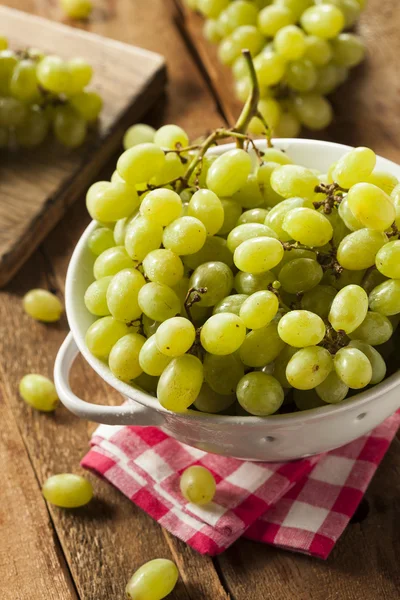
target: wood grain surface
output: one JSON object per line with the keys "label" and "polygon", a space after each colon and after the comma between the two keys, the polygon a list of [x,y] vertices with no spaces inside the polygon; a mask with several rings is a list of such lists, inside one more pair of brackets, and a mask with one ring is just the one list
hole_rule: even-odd
{"label": "wood grain surface", "polygon": [[[203,557],[166,532],[107,483],[90,476],[95,488],[95,500],[85,508],[67,512],[50,506],[47,514],[40,492],[40,486],[49,474],[66,471],[80,472],[79,461],[86,451],[94,425],[77,419],[61,407],[52,415],[39,414],[24,404],[18,396],[18,380],[29,371],[51,376],[55,355],[67,332],[65,317],[56,325],[48,326],[31,321],[21,310],[21,296],[32,287],[46,287],[63,296],[65,273],[72,250],[89,220],[82,201],[68,210],[64,219],[48,237],[0,296],[0,382],[2,438],[0,445],[0,464],[7,464],[7,476],[2,478],[0,513],[0,581],[4,600],[122,600],[127,579],[138,566],[150,558],[169,557],[176,561],[182,576],[170,600],[398,600],[400,587],[398,560],[400,552],[400,442],[396,440],[381,465],[367,493],[365,502],[326,562],[293,554],[241,539],[222,555],[214,559]],[[171,0],[119,0],[99,2],[92,18],[81,27],[164,53],[170,74],[168,98],[149,115],[148,121],[154,124],[176,122],[186,128],[192,138],[224,121],[217,101],[182,34],[182,15]],[[380,152],[400,161],[400,152],[395,134],[389,139],[384,132],[395,130],[395,82],[380,99],[388,112],[380,111],[377,117],[385,126],[379,126],[371,113],[365,123],[348,125],[352,131],[365,126],[365,136],[376,136],[374,147],[380,147]],[[118,397],[81,360],[73,368],[73,389],[87,400],[107,403],[118,402]],[[62,19],[57,3],[43,0],[14,0],[14,5],[50,18]],[[371,44],[378,44],[374,32],[388,31],[387,19],[382,16],[382,2],[370,0],[369,10]],[[400,43],[392,32],[391,44],[381,41],[395,74],[393,47],[399,49]],[[361,94],[360,114],[368,114],[369,98]],[[376,73],[369,64],[369,76],[381,81],[383,73]],[[98,177],[103,178],[113,171],[115,160]],[[26,542],[23,557],[19,556],[21,538]],[[347,142],[344,127],[337,132]],[[387,0],[387,4],[396,10],[397,2]],[[7,540],[5,545],[3,533],[4,521]],[[29,588],[24,579],[34,583]]]}

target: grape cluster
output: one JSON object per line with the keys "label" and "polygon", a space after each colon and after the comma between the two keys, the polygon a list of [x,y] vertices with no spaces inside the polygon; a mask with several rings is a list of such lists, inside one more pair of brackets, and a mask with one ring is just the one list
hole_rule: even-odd
{"label": "grape cluster", "polygon": [[7,39],[0,36],[0,148],[16,147],[35,147],[42,143],[51,130],[57,140],[67,147],[72,148],[80,146],[85,140],[88,129],[97,119],[102,108],[102,100],[98,93],[85,89],[92,77],[92,67],[83,59],[77,58],[66,61],[56,55],[44,55],[41,51],[34,49],[15,51],[9,49]]}
{"label": "grape cluster", "polygon": [[[294,410],[343,401],[353,391],[379,383],[386,375],[385,359],[391,351],[400,313],[400,185],[392,174],[375,169],[376,156],[371,149],[359,147],[347,153],[325,173],[294,164],[289,155],[271,146],[261,153],[247,135],[234,131],[215,130],[202,144],[190,146],[188,136],[179,126],[167,125],[156,131],[144,125],[136,125],[125,135],[126,148],[110,181],[95,182],[87,193],[87,206],[91,216],[100,223],[87,242],[94,256],[94,280],[85,293],[86,308],[98,318],[87,330],[86,343],[92,354],[107,363],[115,376],[155,394],[163,407],[178,412],[191,408],[210,413],[269,415],[289,404]],[[216,156],[205,153],[208,147],[228,134],[236,137],[239,147]]]}
{"label": "grape cluster", "polygon": [[[232,67],[237,97],[243,101],[248,94],[250,83],[241,49],[246,48],[251,51],[260,87],[261,97],[258,109],[277,137],[297,137],[302,125],[312,130],[324,129],[332,121],[332,108],[330,102],[325,98],[347,79],[349,70],[364,60],[365,48],[360,36],[345,30],[353,27],[366,3],[362,0],[187,0],[188,5],[205,16],[204,35],[209,41],[218,45],[218,55],[221,62]],[[255,134],[263,134],[264,127],[261,120],[254,118],[248,130]]]}

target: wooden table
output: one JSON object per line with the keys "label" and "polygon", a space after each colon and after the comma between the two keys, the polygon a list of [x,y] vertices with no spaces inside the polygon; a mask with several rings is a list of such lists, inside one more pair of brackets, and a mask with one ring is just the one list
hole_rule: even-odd
{"label": "wooden table", "polygon": [[[54,415],[39,414],[28,407],[18,398],[18,382],[26,372],[38,372],[51,376],[55,354],[68,329],[65,318],[53,327],[35,323],[22,312],[21,296],[32,287],[43,287],[63,293],[65,274],[70,254],[88,220],[83,199],[73,207],[5,291],[0,294],[0,576],[1,600],[122,600],[125,583],[134,570],[145,561],[160,556],[173,558],[179,566],[181,578],[171,598],[178,600],[342,600],[394,600],[400,598],[400,439],[395,440],[377,473],[358,512],[326,563],[247,541],[239,541],[216,559],[200,556],[165,531],[108,484],[92,478],[96,492],[96,499],[85,509],[65,512],[45,504],[39,488],[49,474],[79,470],[79,461],[87,449],[93,425],[77,419],[61,407]],[[187,17],[172,0],[98,0],[91,23],[78,26],[163,53],[167,58],[170,80],[167,100],[148,118],[153,124],[176,122],[186,128],[192,138],[232,117],[239,110],[232,97],[228,73],[215,64],[214,54],[202,44],[198,18]],[[371,0],[360,27],[369,47],[368,61],[336,95],[337,118],[328,135],[339,142],[370,145],[381,154],[400,162],[400,128],[398,107],[400,81],[398,74],[400,7],[398,0]],[[119,401],[82,361],[78,361],[74,369],[74,388],[87,399],[102,402]],[[63,19],[56,0],[8,0],[6,4],[58,20]]]}

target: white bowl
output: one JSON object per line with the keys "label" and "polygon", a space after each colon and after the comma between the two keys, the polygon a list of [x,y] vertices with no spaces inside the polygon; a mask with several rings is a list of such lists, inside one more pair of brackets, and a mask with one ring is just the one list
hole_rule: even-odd
{"label": "white bowl", "polygon": [[[73,253],[68,270],[66,284],[66,311],[71,331],[59,351],[55,365],[55,384],[60,398],[67,408],[80,417],[106,424],[160,426],[167,433],[182,442],[206,451],[238,458],[259,461],[275,461],[296,459],[337,448],[367,433],[400,408],[400,373],[396,373],[380,384],[341,403],[298,413],[261,418],[202,414],[189,410],[182,415],[165,410],[154,397],[114,377],[107,365],[93,356],[88,350],[85,343],[85,333],[95,318],[87,310],[84,303],[84,292],[93,279],[92,267],[95,259],[87,247],[88,237],[98,224],[93,221],[84,232]],[[121,393],[123,397],[134,401],[119,407],[90,404],[80,399],[71,391],[68,381],[69,371],[79,350],[94,370],[109,384]],[[323,172],[350,148],[346,146],[314,140],[287,139],[274,141],[275,147],[286,151],[295,163],[318,169]],[[400,179],[400,166],[378,156],[377,168],[387,170]],[[213,154],[220,154],[234,145],[222,145],[209,150]],[[265,141],[257,143],[261,149],[265,148]]]}

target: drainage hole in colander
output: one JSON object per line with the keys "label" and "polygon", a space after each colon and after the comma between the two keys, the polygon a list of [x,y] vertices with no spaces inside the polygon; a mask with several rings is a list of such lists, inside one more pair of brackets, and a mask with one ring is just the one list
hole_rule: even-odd
{"label": "drainage hole in colander", "polygon": [[264,439],[264,441],[269,442],[273,442],[277,439],[275,437],[271,436],[266,436]]}
{"label": "drainage hole in colander", "polygon": [[363,419],[367,416],[367,413],[365,412],[361,413],[356,417],[357,422],[358,421],[359,421]]}

